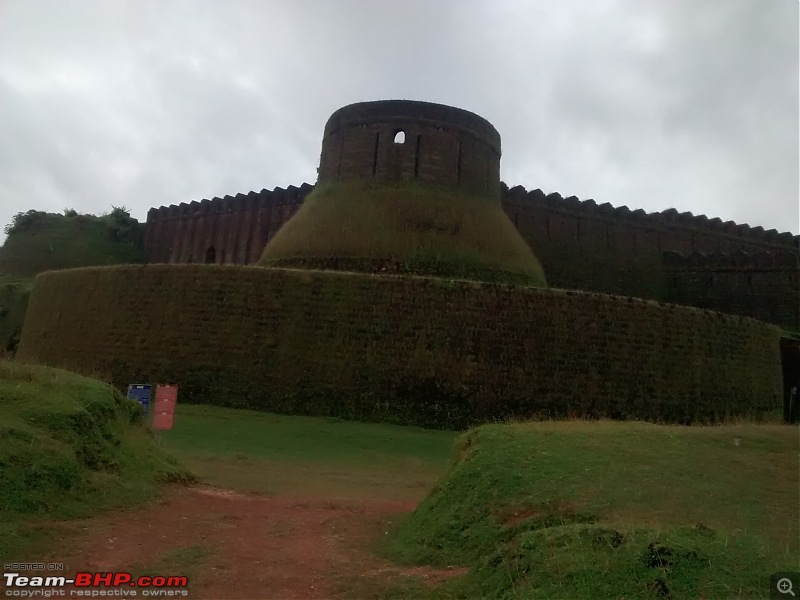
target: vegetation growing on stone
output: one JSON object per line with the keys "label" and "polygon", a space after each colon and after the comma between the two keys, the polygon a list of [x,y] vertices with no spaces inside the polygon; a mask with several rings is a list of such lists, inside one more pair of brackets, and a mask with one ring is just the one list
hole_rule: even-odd
{"label": "vegetation growing on stone", "polygon": [[360,181],[318,184],[297,213],[265,248],[261,263],[265,266],[287,266],[309,268],[325,268],[382,273],[418,274],[465,279],[515,283],[540,287],[547,285],[541,265],[501,208],[499,196],[479,194],[442,186],[414,182],[396,183]]}
{"label": "vegetation growing on stone", "polygon": [[122,389],[133,381],[169,381],[179,383],[183,400],[294,414],[323,415],[362,420],[380,420],[438,428],[462,428],[476,423],[511,418],[603,417],[688,423],[715,422],[734,416],[761,416],[781,408],[780,329],[756,321],[689,308],[597,294],[420,277],[390,277],[342,272],[199,265],[147,265],[92,268],[43,273],[36,279],[18,355],[23,359],[107,377]]}

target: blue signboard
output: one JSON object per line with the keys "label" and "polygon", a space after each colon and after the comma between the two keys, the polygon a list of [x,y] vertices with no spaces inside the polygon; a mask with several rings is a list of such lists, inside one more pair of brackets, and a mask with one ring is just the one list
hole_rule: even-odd
{"label": "blue signboard", "polygon": [[151,394],[151,385],[141,384],[132,384],[128,385],[127,398],[140,402],[143,408],[144,414],[146,416],[148,412],[149,405]]}

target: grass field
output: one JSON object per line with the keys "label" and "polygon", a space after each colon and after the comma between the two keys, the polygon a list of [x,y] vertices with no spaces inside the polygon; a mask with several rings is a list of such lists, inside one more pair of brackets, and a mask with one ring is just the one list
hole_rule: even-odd
{"label": "grass field", "polygon": [[485,426],[460,437],[453,467],[417,509],[396,531],[387,552],[396,559],[408,563],[461,564],[471,568],[470,574],[452,585],[447,592],[458,597],[529,598],[665,597],[744,598],[768,596],[769,574],[783,570],[799,570],[798,518],[800,507],[799,437],[796,427],[746,424],[709,427],[685,427],[603,421],[599,422],[554,422]]}
{"label": "grass field", "polygon": [[[777,424],[742,424],[708,427],[661,426],[638,422],[580,421],[489,425],[463,433],[305,417],[293,417],[207,406],[179,405],[174,430],[156,435],[154,446],[177,458],[206,484],[282,498],[347,499],[360,503],[390,499],[423,500],[415,511],[395,524],[389,535],[365,542],[398,565],[464,566],[468,572],[433,585],[409,572],[373,574],[348,583],[347,597],[422,598],[661,598],[666,597],[767,598],[769,574],[781,570],[797,570],[800,563],[798,535],[800,437],[796,428]],[[2,399],[4,435],[0,436],[0,460],[6,461],[15,438],[6,432],[32,427],[27,420],[54,399],[61,381],[49,378],[15,399],[13,412]],[[172,550],[136,565],[136,572],[155,572],[173,567],[200,576],[220,557],[209,545],[175,538]],[[71,517],[114,506],[123,496],[111,485],[104,498],[54,490],[41,492],[58,503],[43,514]],[[22,530],[15,524],[18,516],[1,529],[8,536],[28,535],[27,548],[46,548],[48,532],[42,519],[29,521]],[[130,479],[131,502],[156,498],[144,465]],[[57,401],[73,410],[91,403],[89,395],[74,403],[77,388],[70,388]],[[7,378],[0,398],[5,398],[28,377],[24,369]],[[115,481],[102,473],[84,491]],[[10,506],[10,488],[6,486],[3,506]],[[46,403],[35,399],[38,395],[51,397]]]}
{"label": "grass field", "polygon": [[398,426],[306,417],[282,416],[253,411],[228,409],[216,407],[183,405],[179,407],[174,429],[164,434],[163,445],[194,473],[209,483],[237,490],[267,494],[282,493],[335,496],[351,496],[420,497],[446,469],[456,433]]}
{"label": "grass field", "polygon": [[380,551],[400,564],[463,565],[470,572],[434,589],[413,578],[374,577],[359,581],[351,591],[356,597],[517,598],[666,597],[766,597],[769,573],[799,568],[798,515],[800,508],[799,436],[796,428],[775,424],[739,424],[709,427],[661,426],[637,422],[583,421],[488,425],[466,434],[301,417],[289,417],[211,407],[181,406],[174,431],[165,435],[163,445],[209,483],[244,491],[326,497],[418,497],[431,490],[420,506],[380,543]]}

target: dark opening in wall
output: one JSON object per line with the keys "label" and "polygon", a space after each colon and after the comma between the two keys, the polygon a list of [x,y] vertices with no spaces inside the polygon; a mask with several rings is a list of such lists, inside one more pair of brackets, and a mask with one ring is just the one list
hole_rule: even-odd
{"label": "dark opening in wall", "polygon": [[462,163],[463,148],[463,144],[459,141],[458,151],[457,174],[457,181],[460,185],[461,181]]}
{"label": "dark opening in wall", "polygon": [[394,139],[395,140],[393,140],[395,144],[401,144],[405,143],[405,132],[402,130],[398,130],[395,134]]}
{"label": "dark opening in wall", "polygon": [[205,251],[204,260],[204,264],[214,264],[216,261],[216,253],[215,248],[212,246]]}
{"label": "dark opening in wall", "polygon": [[372,175],[374,176],[376,175],[377,167],[378,156],[379,142],[380,134],[379,132],[375,134],[374,152],[373,159]]}
{"label": "dark opening in wall", "polygon": [[751,287],[753,286],[753,279],[752,275],[749,275],[748,278],[748,286]]}
{"label": "dark opening in wall", "polygon": [[417,135],[416,140],[415,153],[414,174],[415,178],[419,176],[419,167],[420,153],[421,139],[421,135]]}

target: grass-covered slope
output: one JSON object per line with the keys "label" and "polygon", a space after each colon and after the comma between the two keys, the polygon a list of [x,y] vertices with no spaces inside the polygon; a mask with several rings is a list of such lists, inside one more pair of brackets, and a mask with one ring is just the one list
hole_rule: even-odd
{"label": "grass-covered slope", "polygon": [[131,217],[123,206],[101,216],[87,215],[68,210],[63,214],[49,213],[33,210],[15,215],[12,222],[4,227],[8,237],[0,248],[0,357],[13,355],[20,339],[33,276],[44,271],[84,266],[144,263],[143,244],[143,226]]}
{"label": "grass-covered slope", "polygon": [[26,213],[18,213],[6,228],[7,238],[0,250],[0,272],[22,278],[28,278],[44,271],[86,266],[95,266],[144,262],[143,245],[143,227],[122,208],[115,208],[110,214],[99,216],[80,214],[68,210],[64,215],[31,210]]}
{"label": "grass-covered slope", "polygon": [[499,198],[459,192],[452,189],[414,183],[393,184],[354,181],[343,183],[317,185],[297,213],[277,234],[265,249],[261,261],[263,266],[287,266],[384,273],[407,273],[500,282],[509,282],[542,287],[547,284],[541,265],[501,208]]}
{"label": "grass-covered slope", "polygon": [[394,531],[388,549],[391,556],[404,562],[470,565],[470,574],[452,583],[455,596],[498,598],[664,598],[737,598],[768,597],[769,574],[783,570],[796,570],[800,559],[798,539],[798,438],[796,429],[778,425],[749,425],[706,427],[657,426],[652,424],[578,421],[485,426],[463,435],[457,444],[457,458],[449,472],[410,517]]}
{"label": "grass-covered slope", "polygon": [[142,411],[138,404],[123,397],[109,385],[64,371],[3,361],[0,365],[0,557],[13,550],[24,550],[31,520],[88,516],[100,510],[145,500],[155,494],[158,482],[188,477],[171,458],[156,446],[154,439],[142,424]]}

